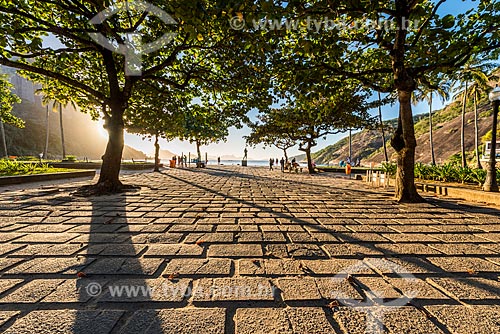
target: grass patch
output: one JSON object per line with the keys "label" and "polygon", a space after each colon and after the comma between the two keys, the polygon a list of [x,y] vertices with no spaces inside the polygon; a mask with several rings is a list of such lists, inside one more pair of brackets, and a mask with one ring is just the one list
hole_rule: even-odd
{"label": "grass patch", "polygon": [[45,163],[29,163],[10,160],[2,159],[4,160],[0,160],[0,176],[15,176],[30,175],[41,174],[54,173],[73,172],[78,170],[73,169],[61,168],[54,168]]}

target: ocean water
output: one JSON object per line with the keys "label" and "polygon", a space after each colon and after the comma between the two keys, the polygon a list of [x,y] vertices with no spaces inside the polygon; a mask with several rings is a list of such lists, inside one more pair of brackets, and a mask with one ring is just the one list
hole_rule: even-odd
{"label": "ocean water", "polygon": [[[248,160],[247,163],[248,166],[261,167],[269,166],[269,160]],[[241,165],[241,160],[221,160],[220,165],[225,165],[234,166]],[[219,165],[218,164],[217,160],[208,160],[208,165],[213,166]],[[161,161],[164,165],[168,166],[170,160],[166,159],[162,159]]]}

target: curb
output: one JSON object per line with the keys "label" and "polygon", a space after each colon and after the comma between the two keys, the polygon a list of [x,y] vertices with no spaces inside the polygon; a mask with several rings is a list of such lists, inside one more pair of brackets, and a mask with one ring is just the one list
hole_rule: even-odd
{"label": "curb", "polygon": [[[421,182],[415,182],[415,185],[418,190],[423,193],[427,193],[439,196],[445,196],[472,202],[492,204],[493,205],[500,206],[500,193],[485,192],[480,190],[476,190],[429,183]],[[387,186],[392,187],[396,184],[394,178],[390,178]],[[363,181],[367,182],[366,181],[366,177],[363,177]]]}
{"label": "curb", "polygon": [[40,174],[28,175],[10,176],[6,176],[0,177],[0,186],[12,185],[19,184],[35,182],[39,182],[64,179],[74,178],[89,177],[94,177],[97,171],[93,170],[86,170],[84,171],[56,173]]}
{"label": "curb", "polygon": [[467,201],[478,202],[482,202],[486,203],[500,206],[500,193],[484,192],[484,191],[461,188],[432,184],[424,183],[420,183],[416,182],[415,184],[418,190],[427,193],[443,196],[447,196],[462,199]]}

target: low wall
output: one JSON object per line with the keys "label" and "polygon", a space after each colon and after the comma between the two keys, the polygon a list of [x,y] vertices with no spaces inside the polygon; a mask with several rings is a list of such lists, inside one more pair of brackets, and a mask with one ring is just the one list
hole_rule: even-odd
{"label": "low wall", "polygon": [[0,177],[0,186],[20,184],[26,183],[37,182],[41,182],[55,180],[74,178],[89,177],[94,177],[96,173],[96,170],[87,170],[83,171],[68,172],[58,173],[38,174],[30,175],[6,176]]}

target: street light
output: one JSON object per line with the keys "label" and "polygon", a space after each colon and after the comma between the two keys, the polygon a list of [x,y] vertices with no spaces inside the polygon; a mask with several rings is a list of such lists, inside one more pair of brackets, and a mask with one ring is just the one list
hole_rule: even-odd
{"label": "street light", "polygon": [[489,165],[485,182],[483,186],[483,190],[489,192],[498,192],[499,188],[496,179],[496,152],[497,130],[497,125],[499,108],[500,100],[500,89],[497,84],[496,86],[489,94],[489,99],[493,105],[493,114],[492,135],[491,144]]}

